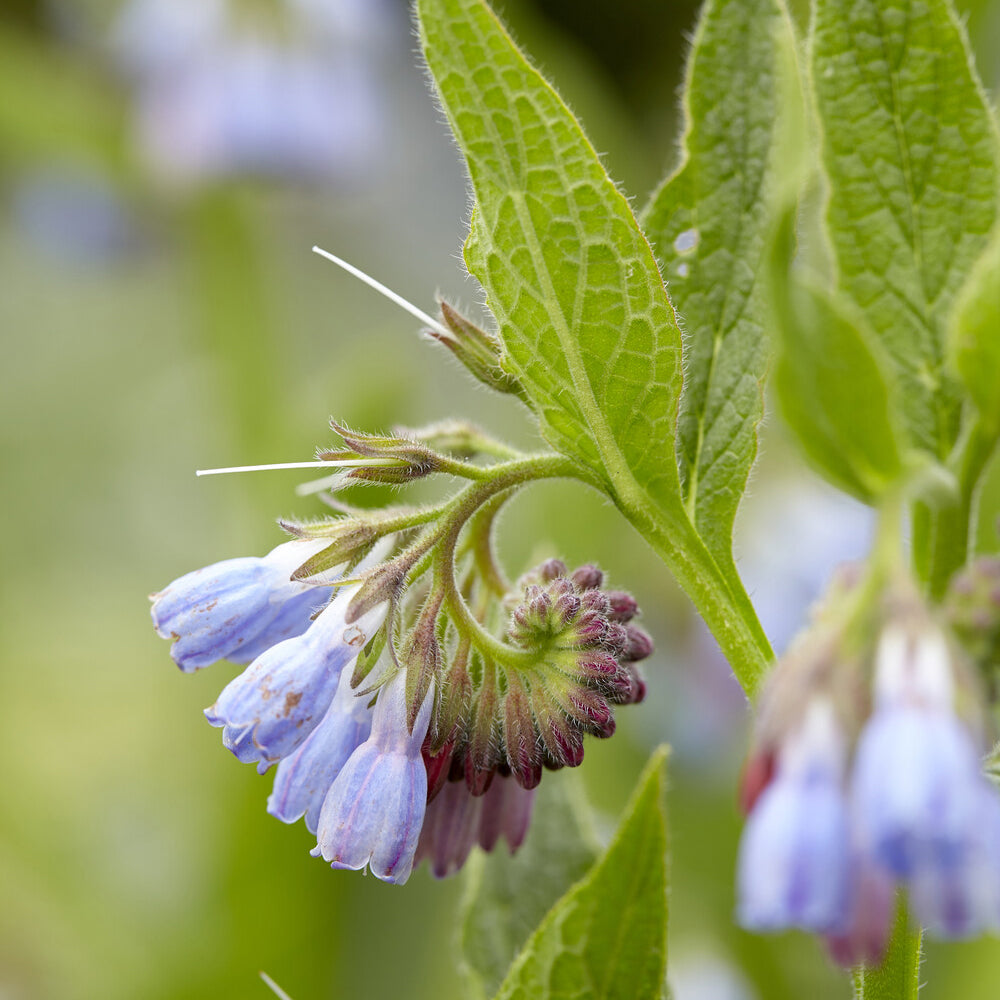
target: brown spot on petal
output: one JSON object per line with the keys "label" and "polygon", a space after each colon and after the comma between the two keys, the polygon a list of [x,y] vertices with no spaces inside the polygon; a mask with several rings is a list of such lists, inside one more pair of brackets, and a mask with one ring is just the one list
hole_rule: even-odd
{"label": "brown spot on petal", "polygon": [[285,698],[283,716],[287,718],[291,713],[294,708],[298,705],[302,697],[302,692],[288,692]]}
{"label": "brown spot on petal", "polygon": [[351,626],[345,630],[342,637],[345,644],[353,647],[365,645],[365,632],[357,626]]}

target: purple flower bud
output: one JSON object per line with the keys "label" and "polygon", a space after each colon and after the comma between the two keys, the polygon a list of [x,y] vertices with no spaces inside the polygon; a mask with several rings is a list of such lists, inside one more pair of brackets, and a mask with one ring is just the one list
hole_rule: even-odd
{"label": "purple flower bud", "polygon": [[630,594],[619,591],[612,591],[607,594],[610,604],[610,617],[621,623],[626,623],[638,614],[637,602]]}
{"label": "purple flower bud", "polygon": [[421,752],[433,704],[433,684],[418,713],[412,731],[407,728],[406,675],[402,670],[380,692],[375,706],[370,737],[356,749],[334,781],[323,804],[318,827],[318,850],[333,867],[358,870],[367,866],[380,880],[402,884],[407,880],[412,868],[427,803],[427,775]]}
{"label": "purple flower bud", "polygon": [[445,878],[461,869],[478,840],[484,798],[471,795],[464,782],[448,782],[437,797],[428,804],[417,848],[415,864],[428,857],[432,874],[437,878]]}
{"label": "purple flower bud", "polygon": [[645,659],[653,653],[653,643],[651,637],[644,631],[633,625],[626,625],[625,629],[627,636],[626,648],[624,654],[626,660],[635,662]]}
{"label": "purple flower bud", "polygon": [[546,582],[550,582],[565,576],[567,569],[565,563],[558,559],[552,558],[541,564],[537,571],[540,578]]}
{"label": "purple flower bud", "polygon": [[242,762],[258,762],[262,772],[270,764],[292,753],[320,723],[331,704],[342,670],[352,664],[385,617],[385,605],[376,607],[349,626],[345,621],[345,615],[356,586],[342,589],[303,635],[283,641],[271,647],[225,688],[214,705],[204,712],[212,726],[224,727],[223,742]]}
{"label": "purple flower bud", "polygon": [[326,592],[306,584],[291,581],[290,576],[299,565],[325,547],[324,539],[287,541],[262,558],[246,557],[216,563],[183,576],[153,597],[151,615],[156,632],[163,638],[176,640],[170,654],[182,671],[191,672],[223,659],[246,663],[275,643],[302,633],[309,627],[311,614],[324,603]]}
{"label": "purple flower bud", "polygon": [[795,927],[834,934],[846,929],[850,914],[850,864],[848,811],[842,790],[843,741],[829,702],[817,700],[810,704],[803,726],[782,747],[776,777],[762,793],[748,819],[740,845],[738,876],[738,916],[741,924],[755,930],[773,930]]}
{"label": "purple flower bud", "polygon": [[572,572],[571,578],[576,587],[582,590],[592,590],[600,588],[603,582],[604,576],[603,572],[596,566],[592,564],[584,564]]}
{"label": "purple flower bud", "polygon": [[525,789],[511,776],[498,776],[482,798],[483,806],[480,824],[479,844],[487,852],[492,851],[501,835],[506,839],[512,855],[522,843],[527,832],[531,816],[535,793],[535,789]]}
{"label": "purple flower bud", "polygon": [[304,815],[307,829],[315,834],[324,800],[335,778],[355,749],[368,738],[371,729],[372,711],[368,706],[368,697],[357,697],[350,683],[351,673],[345,670],[341,674],[336,693],[325,717],[294,753],[279,763],[272,793],[268,800],[267,811],[285,823],[293,823]]}

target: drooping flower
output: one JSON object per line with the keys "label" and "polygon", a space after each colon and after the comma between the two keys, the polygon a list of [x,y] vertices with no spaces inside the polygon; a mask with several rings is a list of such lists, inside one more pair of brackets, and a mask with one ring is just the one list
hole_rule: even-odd
{"label": "drooping flower", "polygon": [[223,743],[243,762],[256,762],[261,770],[294,752],[321,722],[332,703],[342,672],[352,664],[385,619],[386,607],[381,603],[352,623],[347,623],[347,612],[351,599],[358,589],[356,585],[341,588],[329,604],[303,634],[271,646],[225,688],[214,705],[204,711],[212,726],[223,727]]}
{"label": "drooping flower", "polygon": [[979,810],[981,785],[979,759],[971,734],[954,713],[951,659],[943,633],[936,627],[915,631],[892,625],[883,632],[876,657],[875,710],[862,731],[855,754],[852,787],[853,810],[863,849],[890,873],[905,880],[924,868],[957,863],[969,840]]}
{"label": "drooping flower", "polygon": [[317,851],[334,867],[358,870],[367,866],[376,877],[386,882],[405,883],[412,869],[425,812],[427,796],[427,774],[421,752],[433,705],[433,686],[428,691],[411,730],[407,724],[406,673],[401,671],[378,692],[369,738],[355,749],[333,782],[325,798],[319,818]]}
{"label": "drooping flower", "polygon": [[[775,671],[761,711],[772,730],[752,761],[776,761],[776,767],[751,767],[756,793],[741,844],[738,911],[741,922],[758,930],[792,926],[824,933],[832,956],[843,964],[878,964],[888,943],[896,886],[906,889],[912,911],[930,935],[944,938],[967,937],[1000,928],[1000,796],[982,773],[975,726],[956,711],[956,684],[962,682],[965,704],[974,705],[971,685],[944,630],[914,598],[882,628],[874,655],[873,709],[869,717],[849,720],[847,733],[858,733],[845,795],[842,777],[846,751],[842,741],[838,767],[831,766],[814,720],[817,698],[835,695],[842,719],[860,704],[862,660],[837,660],[829,632],[817,631],[812,645],[801,646]],[[802,760],[803,747],[813,747],[813,770],[789,768],[788,760]],[[796,704],[809,697],[800,725],[789,725]]]}
{"label": "drooping flower", "polygon": [[309,626],[312,613],[323,604],[327,594],[311,584],[290,580],[292,572],[326,545],[324,541],[302,539],[283,543],[263,557],[244,557],[218,562],[181,577],[153,596],[151,612],[154,628],[162,638],[175,640],[170,654],[182,671],[191,672],[223,659],[246,664],[278,641],[302,634]]}
{"label": "drooping flower", "polygon": [[287,823],[292,823],[304,816],[307,829],[316,834],[321,809],[327,793],[337,775],[355,749],[367,739],[371,730],[372,712],[367,698],[358,696],[352,688],[350,671],[345,670],[341,673],[336,693],[325,717],[294,752],[280,761],[277,770],[272,793],[268,800],[268,813]]}
{"label": "drooping flower", "polygon": [[759,930],[775,930],[796,927],[833,934],[847,926],[851,901],[849,820],[843,785],[845,750],[843,736],[829,700],[820,698],[812,702],[800,727],[781,748],[773,780],[761,794],[750,814],[741,844],[739,863],[739,920],[744,926]]}

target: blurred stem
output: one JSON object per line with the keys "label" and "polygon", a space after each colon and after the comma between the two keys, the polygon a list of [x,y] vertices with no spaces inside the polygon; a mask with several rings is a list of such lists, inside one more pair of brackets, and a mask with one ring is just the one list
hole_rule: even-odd
{"label": "blurred stem", "polygon": [[248,207],[238,192],[209,189],[193,202],[189,216],[193,296],[199,316],[202,341],[217,368],[224,412],[229,416],[238,456],[249,460],[263,456],[280,457],[283,440],[281,358],[266,289],[266,280]]}
{"label": "blurred stem", "polygon": [[896,920],[886,957],[882,964],[875,968],[859,967],[853,972],[854,1000],[917,1000],[920,984],[920,969],[922,936],[920,928],[912,925],[909,919],[905,895],[901,892],[898,899]]}
{"label": "blurred stem", "polygon": [[977,419],[957,444],[949,466],[957,482],[957,502],[946,506],[933,508],[923,503],[915,503],[913,511],[913,556],[915,569],[931,599],[940,600],[951,577],[967,561],[977,498],[984,470],[993,452],[996,439]]}

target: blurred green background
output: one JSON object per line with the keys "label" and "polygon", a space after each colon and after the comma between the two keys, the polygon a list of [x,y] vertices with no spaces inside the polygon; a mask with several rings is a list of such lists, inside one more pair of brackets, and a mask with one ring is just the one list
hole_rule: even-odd
{"label": "blurred green background", "polygon": [[[530,447],[534,431],[518,404],[482,392],[400,312],[308,251],[314,242],[348,258],[427,310],[439,291],[473,310],[480,296],[459,263],[468,203],[461,163],[424,85],[406,3],[384,0],[215,3],[195,0],[116,4],[102,0],[4,0],[0,16],[0,482],[5,520],[0,539],[0,750],[6,765],[0,804],[0,1000],[152,1000],[269,996],[256,974],[263,968],[295,998],[461,997],[454,964],[454,916],[462,881],[435,882],[421,869],[404,889],[327,868],[307,854],[312,842],[304,827],[286,828],[263,811],[270,782],[228,755],[200,713],[236,670],[226,665],[182,677],[149,625],[146,595],[194,567],[239,554],[262,553],[281,540],[274,517],[320,513],[319,501],[294,497],[295,472],[195,479],[194,468],[311,458],[314,446],[331,442],[329,415],[368,430],[462,415]],[[732,874],[740,822],[733,799],[745,725],[742,698],[663,569],[611,509],[579,489],[554,483],[517,500],[505,521],[502,548],[512,574],[549,555],[599,562],[638,598],[659,647],[647,670],[650,698],[622,714],[615,739],[588,747],[584,774],[594,805],[613,818],[653,744],[673,742],[671,967],[676,1000],[733,1000],[848,997],[847,984],[808,937],[753,938],[732,926]],[[511,0],[500,8],[584,121],[612,173],[640,203],[674,156],[677,94],[694,0]],[[763,461],[742,519],[744,568],[778,646],[837,559],[863,552],[867,517],[805,476],[774,420],[764,428]],[[926,998],[995,999],[1000,978],[1000,945],[994,940],[929,950]],[[962,0],[984,77],[995,95],[1000,81],[1000,3]]]}

